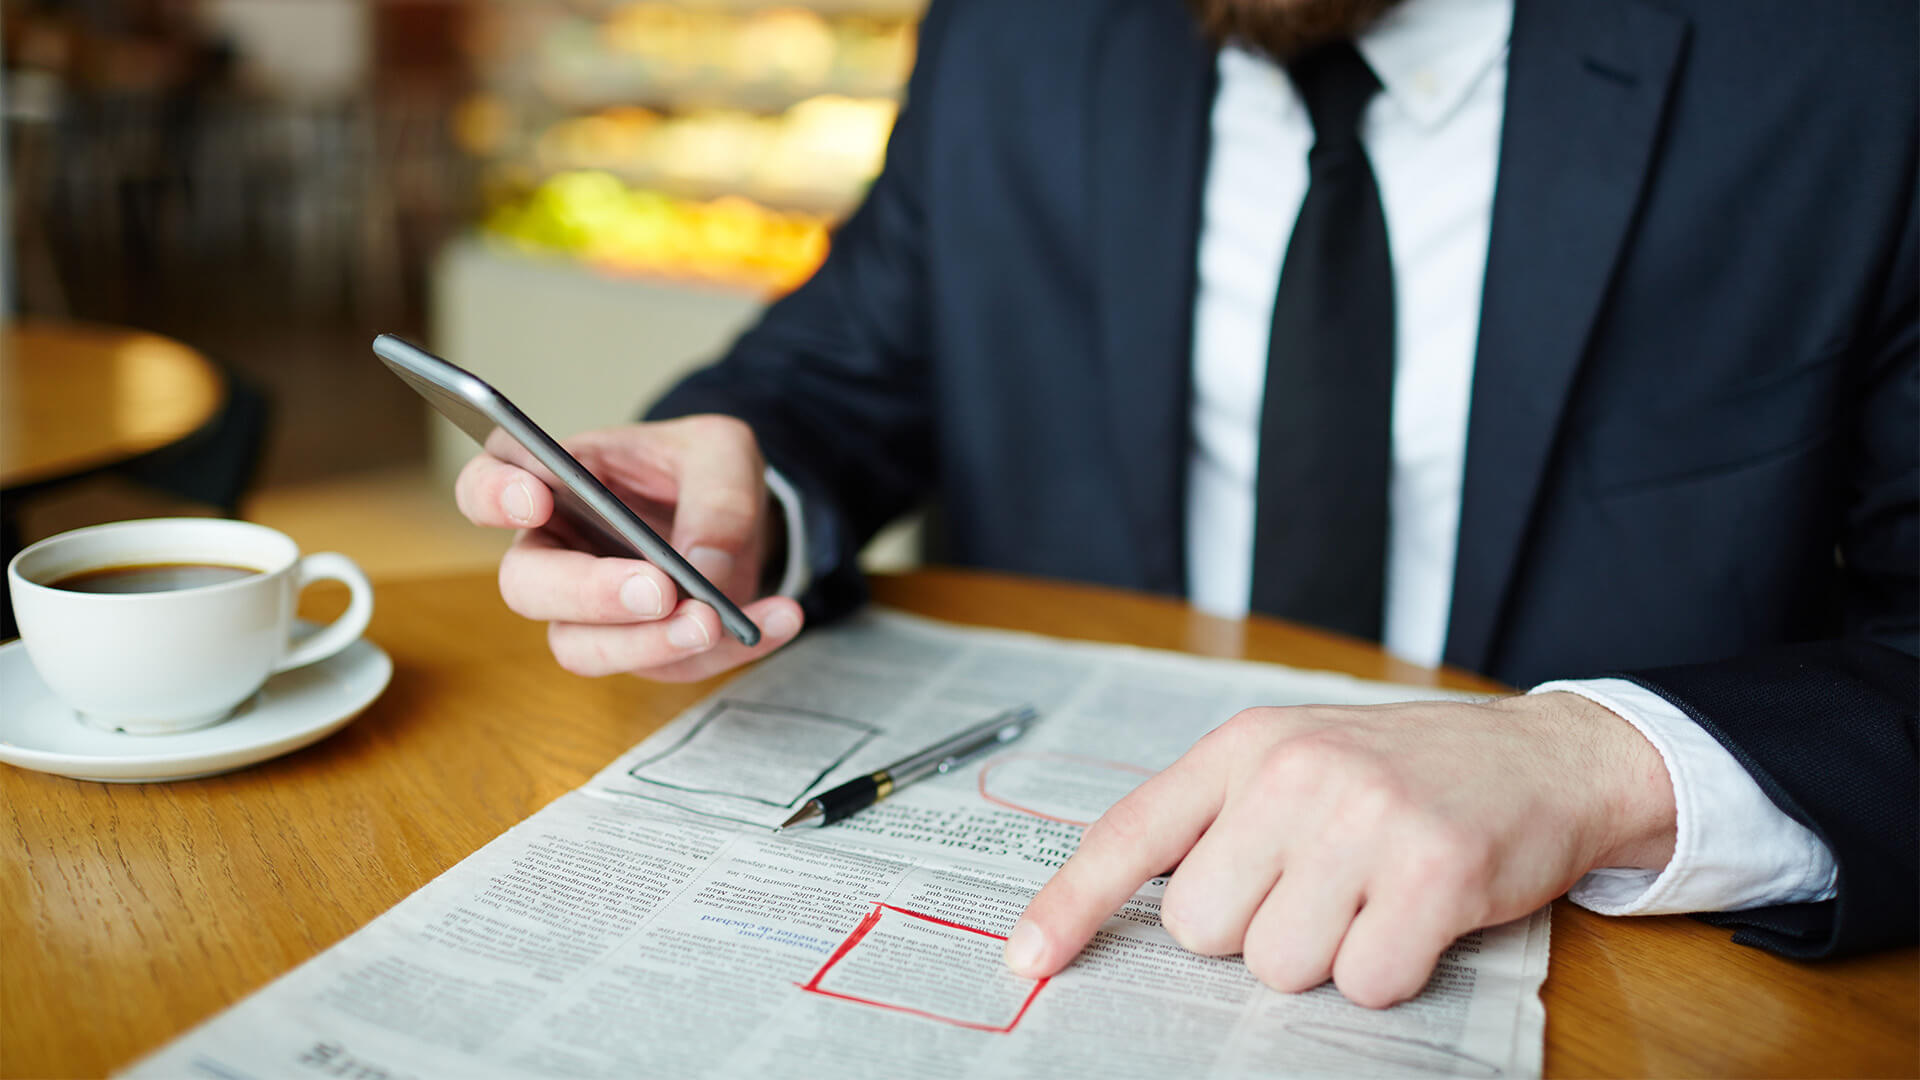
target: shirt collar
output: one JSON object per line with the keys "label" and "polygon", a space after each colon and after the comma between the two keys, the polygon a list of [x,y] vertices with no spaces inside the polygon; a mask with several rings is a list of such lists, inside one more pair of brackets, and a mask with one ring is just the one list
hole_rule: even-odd
{"label": "shirt collar", "polygon": [[1505,53],[1511,30],[1514,0],[1404,0],[1356,39],[1356,47],[1380,80],[1385,94],[1420,127],[1431,130],[1443,124],[1464,102],[1472,90]]}

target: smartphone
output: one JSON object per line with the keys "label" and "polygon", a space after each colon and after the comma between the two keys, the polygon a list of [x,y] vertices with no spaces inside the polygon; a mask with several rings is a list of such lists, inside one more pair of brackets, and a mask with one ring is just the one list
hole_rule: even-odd
{"label": "smartphone", "polygon": [[384,364],[482,447],[497,429],[516,441],[548,474],[540,477],[552,491],[556,513],[577,531],[597,555],[646,559],[664,570],[684,594],[713,606],[726,630],[744,645],[753,646],[761,639],[757,625],[549,435],[495,389],[475,375],[400,338],[385,333],[375,339],[371,348]]}

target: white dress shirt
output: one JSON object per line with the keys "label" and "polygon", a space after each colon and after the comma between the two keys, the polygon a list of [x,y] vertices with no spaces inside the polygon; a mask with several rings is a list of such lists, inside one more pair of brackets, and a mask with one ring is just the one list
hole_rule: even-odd
{"label": "white dress shirt", "polygon": [[[1406,0],[1355,42],[1383,86],[1362,117],[1361,132],[1380,191],[1393,265],[1396,341],[1384,644],[1394,653],[1428,666],[1441,661],[1450,609],[1465,462],[1469,405],[1504,102],[1512,0]],[[1188,592],[1196,607],[1234,618],[1246,614],[1251,590],[1259,429],[1273,303],[1285,250],[1308,184],[1306,157],[1314,137],[1310,119],[1284,70],[1260,53],[1230,45],[1220,54],[1199,243],[1187,508]],[[1836,873],[1830,853],[1810,832],[1776,808],[1727,751],[1669,702],[1626,680],[1547,683],[1535,691],[1572,690],[1624,717],[1656,746],[1672,778],[1678,814],[1675,854],[1664,871],[1601,870],[1585,876],[1569,895],[1584,906],[1610,914],[1736,909],[1831,897]]]}
{"label": "white dress shirt", "polygon": [[[1394,653],[1427,666],[1441,662],[1451,605],[1473,369],[1504,101],[1512,0],[1405,0],[1355,43],[1383,86],[1362,119],[1361,133],[1381,194],[1393,266],[1396,343],[1384,644]],[[1287,241],[1305,195],[1312,125],[1284,70],[1258,53],[1230,45],[1220,53],[1199,242],[1186,522],[1189,600],[1203,610],[1233,618],[1247,614],[1252,580],[1255,474],[1272,308]],[[1544,683],[1532,692],[1573,691],[1622,716],[1655,745],[1672,779],[1677,811],[1676,851],[1663,871],[1604,869],[1585,875],[1568,894],[1578,904],[1608,915],[1738,909],[1832,897],[1836,866],[1818,837],[1777,809],[1727,751],[1669,702],[1625,679]],[[809,584],[802,510],[792,488],[770,468],[769,484],[788,516],[789,558],[780,593],[797,597]]]}

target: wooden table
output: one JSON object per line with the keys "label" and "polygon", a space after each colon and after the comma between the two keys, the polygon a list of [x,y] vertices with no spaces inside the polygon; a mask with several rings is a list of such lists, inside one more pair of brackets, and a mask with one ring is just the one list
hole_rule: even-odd
{"label": "wooden table", "polygon": [[[10,1077],[99,1076],[140,1056],[342,938],[595,771],[715,686],[664,686],[621,677],[585,681],[562,672],[546,654],[543,628],[505,612],[489,574],[381,585],[370,635],[394,656],[397,674],[383,698],[346,730],[307,750],[224,777],[162,785],[103,785],[0,767],[7,842],[0,892],[0,1073]],[[1914,950],[1823,965],[1799,965],[1727,943],[1726,933],[1681,917],[1609,920],[1556,903],[1550,976],[1547,980],[1547,1075],[1911,1076],[1920,1071],[1920,975]],[[1174,602],[1116,592],[948,571],[925,571],[875,582],[879,600],[957,621],[1344,670],[1367,677],[1477,690],[1491,683],[1402,664],[1374,650],[1265,621],[1229,622],[1197,615]],[[306,613],[329,618],[343,600],[320,595]]]}
{"label": "wooden table", "polygon": [[123,462],[182,439],[210,421],[226,396],[223,379],[210,362],[191,348],[158,335],[108,327],[26,321],[9,327],[0,336],[0,489],[13,489],[62,479]]}

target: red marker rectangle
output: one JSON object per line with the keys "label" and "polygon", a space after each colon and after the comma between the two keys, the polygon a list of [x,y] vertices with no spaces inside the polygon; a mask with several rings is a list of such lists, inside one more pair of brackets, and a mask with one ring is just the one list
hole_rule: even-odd
{"label": "red marker rectangle", "polygon": [[[822,985],[823,980],[838,980],[835,969],[865,941],[870,949],[874,940],[868,937],[890,916],[902,920],[913,920],[999,942],[1005,942],[1004,936],[882,903],[876,903],[873,909],[839,946],[807,983],[800,986],[802,990],[824,996],[918,1016],[974,1030],[1003,1034],[1013,1031],[1049,979],[1037,979],[1023,996],[1007,999],[1010,1015],[1002,1024],[999,1016],[969,1017],[945,1015],[913,1003],[914,993],[901,993],[896,1000],[886,1000],[872,993],[855,993]],[[1008,980],[1027,981],[1005,973]],[[999,950],[995,948],[992,962],[997,963]]]}

